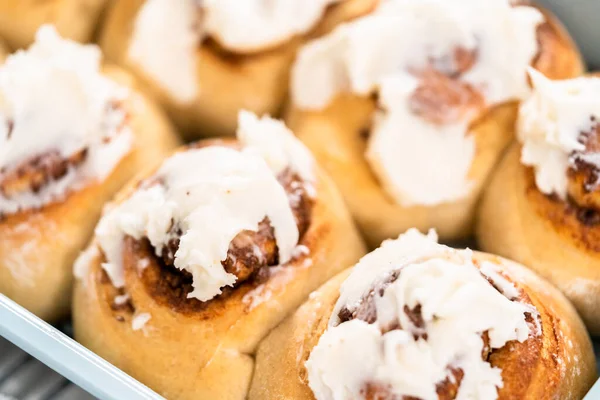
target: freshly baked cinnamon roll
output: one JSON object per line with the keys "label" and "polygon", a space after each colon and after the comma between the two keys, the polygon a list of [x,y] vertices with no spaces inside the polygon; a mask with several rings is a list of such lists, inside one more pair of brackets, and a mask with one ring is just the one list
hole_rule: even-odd
{"label": "freshly baked cinnamon roll", "polygon": [[350,264],[357,261],[365,252],[364,246],[334,185],[315,165],[309,152],[281,122],[265,117],[258,119],[253,113],[241,112],[237,139],[204,141],[184,148],[162,163],[157,170],[130,185],[107,210],[97,226],[94,241],[76,262],[75,273],[79,278],[75,288],[74,309],[75,338],[86,346],[167,398],[194,399],[245,399],[253,371],[253,355],[259,341],[289,313],[301,304],[311,291]]}
{"label": "freshly baked cinnamon roll", "polygon": [[311,150],[336,181],[370,245],[377,246],[383,239],[396,236],[410,227],[422,229],[436,227],[444,240],[463,238],[471,233],[476,202],[483,185],[501,153],[511,140],[518,101],[530,92],[525,70],[531,63],[552,77],[570,77],[582,73],[582,63],[579,53],[562,27],[551,15],[531,6],[519,5],[507,0],[383,0],[372,13],[340,26],[327,36],[315,40],[301,48],[292,71],[291,104],[286,116],[287,124]]}
{"label": "freshly baked cinnamon roll", "polygon": [[160,99],[180,128],[190,137],[222,135],[232,136],[235,132],[238,109],[247,109],[260,114],[278,114],[288,90],[289,71],[298,46],[309,38],[327,31],[340,22],[363,14],[374,7],[377,0],[276,0],[272,1],[254,0],[240,2],[236,0],[132,0],[114,2],[101,35],[100,43],[108,59],[127,66],[143,77]]}
{"label": "freshly baked cinnamon roll", "polygon": [[443,399],[581,399],[596,379],[596,367],[591,342],[583,324],[570,304],[558,290],[519,264],[489,254],[453,249],[437,244],[434,232],[426,236],[413,229],[396,239],[384,241],[381,247],[362,258],[352,270],[342,273],[311,294],[309,300],[265,338],[259,347],[249,399],[386,400]]}
{"label": "freshly baked cinnamon roll", "polygon": [[108,68],[103,75],[100,71],[100,50],[94,46],[85,46],[63,39],[50,27],[42,27],[37,35],[36,42],[26,51],[19,51],[8,57],[0,69],[0,291],[44,319],[54,320],[68,313],[70,306],[73,261],[90,238],[103,206],[134,173],[168,153],[177,145],[177,139],[166,118],[157,107],[132,89],[132,77],[114,68]]}
{"label": "freshly baked cinnamon roll", "polygon": [[86,42],[90,41],[99,21],[102,12],[109,0],[0,0],[0,36],[5,38],[10,47],[14,49],[28,47],[34,40],[36,31],[44,24],[54,25],[61,36],[80,42]]}
{"label": "freshly baked cinnamon roll", "polygon": [[593,334],[600,334],[600,191],[598,186],[600,169],[600,79],[589,76],[571,80],[551,81],[532,69],[530,73],[534,88],[533,95],[520,107],[517,128],[518,143],[512,146],[500,164],[484,194],[478,217],[477,237],[483,249],[503,255],[524,263],[555,284],[572,302]]}

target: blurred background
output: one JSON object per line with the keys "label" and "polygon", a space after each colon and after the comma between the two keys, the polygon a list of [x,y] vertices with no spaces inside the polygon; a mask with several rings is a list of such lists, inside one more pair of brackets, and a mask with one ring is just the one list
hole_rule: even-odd
{"label": "blurred background", "polygon": [[567,27],[571,34],[575,38],[583,52],[590,68],[600,69],[600,23],[597,21],[600,16],[600,0],[537,0],[542,4],[552,10]]}

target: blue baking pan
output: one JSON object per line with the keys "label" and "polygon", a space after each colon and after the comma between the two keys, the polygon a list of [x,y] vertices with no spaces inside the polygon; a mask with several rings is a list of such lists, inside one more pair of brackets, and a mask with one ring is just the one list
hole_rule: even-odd
{"label": "blue baking pan", "polygon": [[596,383],[587,395],[586,394],[585,400],[596,400],[600,399],[600,380],[596,382]]}
{"label": "blue baking pan", "polygon": [[[0,293],[0,335],[26,352],[19,351],[5,342],[0,342],[0,400],[10,399],[27,400],[32,399],[75,400],[92,398],[76,388],[69,385],[65,378],[84,389],[92,395],[103,400],[121,400],[164,399],[142,384],[79,344],[62,332],[38,318]],[[58,373],[53,373],[42,365],[29,357],[27,353],[43,363]]]}

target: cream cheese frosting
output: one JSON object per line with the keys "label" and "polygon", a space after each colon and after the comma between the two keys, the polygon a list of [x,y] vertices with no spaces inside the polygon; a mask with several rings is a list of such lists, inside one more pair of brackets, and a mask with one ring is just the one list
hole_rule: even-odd
{"label": "cream cheese frosting", "polygon": [[297,35],[306,33],[316,25],[329,5],[342,0],[193,0],[145,0],[136,17],[129,50],[129,59],[139,65],[149,77],[156,81],[177,100],[183,102],[190,102],[198,95],[197,68],[197,49],[205,38],[211,37],[227,50],[244,53],[258,51],[279,45]]}
{"label": "cream cheese frosting", "polygon": [[128,56],[131,61],[143,70],[146,75],[157,83],[176,100],[183,103],[192,101],[197,95],[197,71],[196,48],[200,45],[201,35],[200,28],[197,24],[199,16],[198,6],[194,0],[147,0],[141,7],[135,20],[128,50]]}
{"label": "cream cheese frosting", "polygon": [[255,154],[264,159],[276,175],[280,174],[287,168],[291,168],[304,180],[308,182],[314,182],[314,160],[308,149],[298,140],[282,121],[265,116],[259,118],[254,114],[248,111],[240,111],[238,119],[237,137],[247,151]]}
{"label": "cream cheese frosting", "polygon": [[[600,120],[600,78],[587,77],[558,81],[552,81],[536,70],[530,68],[529,73],[533,87],[533,94],[520,106],[517,130],[518,137],[522,144],[521,162],[534,168],[536,185],[540,191],[546,194],[555,194],[564,199],[567,194],[567,170],[572,164],[574,154],[585,151],[585,145],[581,138],[582,134],[590,131]],[[587,153],[580,156],[587,162],[600,167],[600,153]]]}
{"label": "cream cheese frosting", "polygon": [[327,7],[334,3],[345,0],[247,0],[243,1],[235,0],[203,0],[201,7],[205,14],[204,25],[205,32],[227,49],[243,52],[255,51],[281,44],[294,36],[308,32],[322,17]]}
{"label": "cream cheese frosting", "polygon": [[118,105],[128,97],[128,91],[100,73],[101,54],[98,47],[91,45],[83,45],[61,38],[51,26],[43,26],[38,32],[34,43],[28,50],[21,50],[10,56],[0,68],[0,177],[39,157],[52,153],[64,160],[84,150],[85,157],[82,163],[57,180],[49,182],[34,193],[32,190],[22,192],[12,197],[0,193],[0,213],[12,213],[21,210],[41,207],[51,202],[59,200],[70,191],[80,189],[91,183],[103,180],[130,150],[132,145],[132,134],[125,122],[125,113]]}
{"label": "cream cheese frosting", "polygon": [[[381,247],[361,259],[340,289],[340,296],[336,304],[327,329],[313,349],[306,364],[309,384],[317,400],[361,399],[367,383],[386,388],[395,397],[410,396],[425,399],[437,399],[436,386],[447,379],[452,379],[451,369],[460,369],[464,373],[460,382],[457,399],[482,398],[497,399],[497,389],[502,387],[501,370],[482,359],[483,341],[481,336],[483,332],[488,332],[490,348],[497,349],[512,341],[522,342],[539,333],[526,322],[526,312],[537,319],[537,310],[512,298],[519,291],[510,282],[495,271],[493,278],[502,293],[495,288],[486,280],[485,271],[475,267],[471,250],[456,250],[437,244],[435,234],[423,235],[413,229],[396,239],[385,241]],[[372,323],[357,319],[340,323],[338,313],[342,308],[355,309],[370,291],[399,270],[397,279],[375,294],[376,321]],[[419,307],[424,325],[418,326],[404,310],[413,310]],[[397,329],[387,329],[394,325],[401,327]]]}
{"label": "cream cheese frosting", "polygon": [[[362,96],[377,94],[381,111],[376,113],[367,151],[367,158],[383,187],[398,204],[405,205],[431,205],[464,198],[471,190],[468,172],[475,153],[474,142],[467,134],[469,126],[477,113],[466,113],[454,122],[438,124],[425,119],[411,111],[410,97],[422,80],[419,71],[433,69],[448,76],[458,75],[458,80],[481,94],[487,107],[504,102],[524,98],[529,92],[525,70],[538,52],[537,27],[543,20],[542,14],[533,7],[511,5],[510,0],[383,0],[372,14],[341,25],[328,35],[310,42],[300,50],[292,74],[291,90],[293,103],[301,109],[320,110],[328,106],[338,94],[347,92]],[[459,74],[455,54],[458,49],[474,56],[473,64]],[[416,178],[398,177],[409,170]]]}
{"label": "cream cheese frosting", "polygon": [[[151,180],[160,184],[143,185],[128,198],[108,211],[102,218],[96,229],[97,242],[106,259],[103,267],[116,287],[124,287],[124,275],[122,262],[123,240],[126,235],[138,239],[146,236],[158,254],[175,237],[174,227],[180,232],[178,248],[174,256],[174,267],[190,272],[193,278],[193,291],[187,295],[205,302],[220,294],[223,286],[232,286],[236,281],[236,275],[226,272],[221,262],[226,259],[230,243],[237,234],[244,230],[257,231],[259,224],[266,216],[274,229],[280,263],[284,264],[292,258],[299,239],[299,233],[286,192],[276,177],[283,161],[282,155],[289,155],[288,168],[295,169],[294,161],[303,158],[297,156],[293,149],[307,155],[306,151],[284,126],[266,117],[260,119],[246,112],[241,112],[239,129],[244,147],[240,150],[219,146],[185,150],[165,160]],[[268,155],[277,153],[272,146],[264,151],[259,149],[262,145],[271,142],[283,146],[275,163]],[[303,160],[306,174],[310,174],[308,160]],[[290,134],[284,139],[278,138],[280,134]],[[79,272],[84,268],[77,263]]]}
{"label": "cream cheese frosting", "polygon": [[404,107],[397,107],[398,104],[407,104],[417,85],[417,79],[409,78],[412,82],[407,82],[407,77],[392,76],[383,80],[379,95],[379,104],[383,110],[376,111],[373,123],[372,133],[365,155],[372,169],[383,183],[388,193],[399,203],[405,205],[434,205],[459,199],[468,195],[473,185],[467,178],[475,152],[475,144],[473,136],[464,136],[468,128],[467,120],[447,124],[442,128],[425,120]]}

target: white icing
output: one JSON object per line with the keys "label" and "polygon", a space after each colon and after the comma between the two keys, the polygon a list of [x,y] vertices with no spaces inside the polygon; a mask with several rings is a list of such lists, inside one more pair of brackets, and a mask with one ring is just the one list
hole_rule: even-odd
{"label": "white icing", "polygon": [[61,178],[45,185],[36,193],[26,191],[9,198],[0,194],[0,212],[11,213],[26,209],[37,208],[63,197],[68,191],[80,189],[93,182],[103,180],[129,151],[132,144],[132,135],[128,127],[124,126],[125,114],[112,106],[116,102],[123,101],[127,95],[127,90],[100,74],[101,53],[96,46],[84,45],[60,38],[53,27],[43,26],[37,33],[35,43],[27,50],[21,50],[10,56],[0,68],[0,168],[9,173],[23,163],[50,152],[56,152],[65,159],[85,149],[86,155],[84,161]]}
{"label": "white icing", "polygon": [[[600,121],[600,78],[585,77],[560,81],[551,81],[534,69],[529,70],[534,90],[530,98],[521,104],[517,128],[518,137],[522,144],[521,160],[523,164],[531,166],[535,169],[535,179],[538,189],[545,194],[555,193],[563,199],[567,196],[567,173],[573,153],[585,150],[585,145],[579,140],[582,133],[591,131],[592,125],[591,116]],[[584,160],[600,167],[600,153],[587,153],[578,156]]]}
{"label": "white icing", "polygon": [[495,287],[499,289],[502,294],[506,297],[511,300],[518,298],[520,293],[518,289],[500,273],[496,265],[490,262],[482,262],[480,268],[480,272],[487,277],[491,279]]}
{"label": "white icing", "polygon": [[237,139],[244,145],[245,150],[263,158],[276,175],[282,172],[289,167],[305,181],[314,181],[314,160],[308,149],[298,140],[282,121],[265,116],[259,119],[256,115],[248,111],[240,111],[238,119]]}
{"label": "white icing", "polygon": [[395,240],[385,240],[380,247],[364,256],[353,268],[353,273],[342,283],[339,299],[332,315],[332,323],[340,322],[336,319],[339,312],[344,305],[358,305],[360,301],[372,288],[378,282],[385,280],[390,273],[402,266],[407,265],[425,257],[431,257],[435,255],[441,255],[447,253],[447,248],[437,243],[438,237],[435,231],[431,230],[427,236],[427,240],[423,240],[423,236],[417,229],[411,229]]}
{"label": "white icing", "polygon": [[358,400],[365,397],[360,395],[361,391],[364,387],[365,382],[383,362],[381,335],[379,328],[375,325],[371,325],[359,320],[353,320],[343,324],[336,328],[327,330],[321,337],[318,343],[312,350],[309,358],[306,363],[309,385],[314,395],[317,400],[339,400],[354,399]]}
{"label": "white icing", "polygon": [[122,287],[124,283],[122,260],[123,238],[128,235],[138,239],[146,236],[158,252],[174,237],[168,232],[173,220],[182,233],[174,263],[175,267],[191,272],[194,290],[187,296],[206,301],[221,293],[221,287],[235,284],[236,276],[226,272],[220,262],[226,259],[230,241],[242,230],[257,231],[259,222],[267,216],[274,229],[281,263],[288,262],[298,241],[299,233],[285,192],[264,160],[246,151],[237,151],[229,148],[214,146],[200,149],[191,149],[173,156],[166,160],[154,177],[164,180],[164,185],[160,184],[138,190],[129,198],[106,214],[101,220],[96,230],[97,239],[107,259],[103,266],[116,287]]}
{"label": "white icing", "polygon": [[340,0],[249,0],[242,1],[235,0],[203,0],[202,6],[205,17],[203,22],[205,31],[227,49],[238,51],[255,51],[283,43],[294,36],[308,32],[320,19],[328,6]]}
{"label": "white icing", "polygon": [[293,255],[294,258],[298,258],[305,257],[309,255],[310,255],[310,250],[307,246],[303,245],[297,245],[295,249]]}
{"label": "white icing", "polygon": [[[449,368],[461,369],[464,373],[456,399],[497,399],[497,388],[503,387],[501,370],[482,360],[481,354],[484,344],[480,334],[488,331],[491,349],[500,348],[512,340],[523,342],[532,334],[525,319],[525,313],[537,313],[531,306],[510,300],[491,286],[473,263],[472,252],[468,250],[456,250],[437,244],[434,233],[425,237],[413,229],[395,240],[387,240],[382,247],[362,258],[343,285],[328,328],[312,351],[306,364],[309,384],[317,400],[359,399],[367,383],[388,388],[395,397],[412,396],[424,399],[437,399],[436,385],[452,377]],[[379,282],[400,268],[399,278],[385,288],[382,295],[376,294],[375,301],[377,320],[372,324],[356,319],[338,324],[337,312],[346,305],[351,309]],[[412,310],[420,304],[424,327],[417,327],[404,311],[405,307]],[[402,328],[385,332],[392,323],[398,323]]]}
{"label": "white icing", "polygon": [[198,94],[196,49],[200,45],[201,37],[200,29],[198,25],[199,13],[198,7],[193,0],[146,0],[140,9],[135,20],[128,51],[128,55],[131,61],[139,65],[148,76],[159,84],[176,100],[184,103],[194,100]]}
{"label": "white icing", "polygon": [[266,288],[266,284],[261,284],[250,291],[243,296],[242,301],[247,306],[248,312],[254,309],[261,304],[268,301],[272,298],[272,291]]}
{"label": "white icing", "polygon": [[407,76],[391,76],[383,80],[379,95],[379,102],[385,111],[377,111],[365,156],[384,187],[398,204],[407,205],[434,205],[463,198],[469,194],[474,183],[467,178],[475,152],[475,141],[473,135],[465,136],[468,126],[468,121],[462,121],[441,127],[426,120],[413,113],[407,107],[398,107],[397,104],[407,104],[412,93],[418,83],[418,79]]}
{"label": "white icing", "polygon": [[149,266],[150,261],[146,258],[145,258],[138,260],[137,265],[138,266],[136,266],[139,273]]}
{"label": "white icing", "polygon": [[148,313],[140,313],[135,315],[132,319],[132,329],[133,331],[137,331],[143,329],[147,323],[151,318],[151,315]]}
{"label": "white icing", "polygon": [[97,259],[101,255],[96,244],[92,243],[88,248],[80,253],[74,264],[73,269],[73,273],[76,278],[82,280],[85,284],[85,279],[89,272],[90,267],[93,261]]}
{"label": "white icing", "polygon": [[126,304],[130,299],[130,295],[126,293],[125,294],[116,296],[114,299],[114,304],[118,306]]}
{"label": "white icing", "polygon": [[281,44],[296,35],[308,32],[319,20],[328,6],[340,0],[244,0],[146,0],[138,12],[134,22],[133,31],[128,51],[129,59],[139,65],[149,77],[157,82],[176,100],[184,103],[193,101],[198,95],[197,67],[198,59],[198,48],[206,37],[212,37],[228,50],[240,52],[256,51]]}
{"label": "white icing", "polygon": [[[423,120],[412,112],[408,100],[420,80],[414,72],[429,67],[447,73],[454,69],[453,54],[459,48],[475,52],[476,60],[472,67],[459,77],[462,82],[469,84],[482,94],[488,106],[525,97],[529,91],[525,70],[538,51],[536,28],[543,19],[542,14],[530,6],[511,6],[509,0],[383,0],[373,13],[340,26],[327,36],[313,41],[300,50],[292,72],[291,95],[296,106],[306,109],[324,109],[339,93],[348,92],[363,96],[378,92],[381,111],[377,112],[366,156],[385,189],[400,205],[424,204],[429,205],[458,199],[467,195],[472,187],[467,175],[474,153],[474,141],[466,135],[474,113],[466,113],[458,123],[438,125]],[[404,171],[413,171],[410,177],[396,177]]]}

